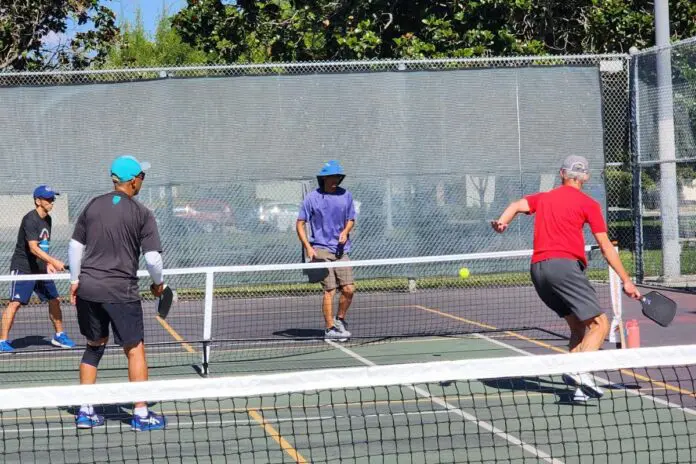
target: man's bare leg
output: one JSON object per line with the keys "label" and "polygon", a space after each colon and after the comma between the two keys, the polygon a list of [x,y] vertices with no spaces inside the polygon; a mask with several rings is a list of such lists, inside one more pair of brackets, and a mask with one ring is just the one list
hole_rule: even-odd
{"label": "man's bare leg", "polygon": [[[145,353],[144,343],[141,340],[138,344],[132,345],[124,346],[124,351],[128,359],[128,376],[130,382],[139,382],[148,380],[148,368]],[[135,408],[143,407],[147,407],[147,403],[142,401],[134,403]]]}
{"label": "man's bare leg", "polygon": [[49,317],[55,329],[55,333],[59,333],[63,332],[62,313],[60,305],[60,300],[57,298],[48,301]]}
{"label": "man's bare leg", "polygon": [[565,319],[570,329],[569,352],[575,352],[576,348],[582,341],[585,335],[586,331],[586,327],[584,323],[578,317],[573,314],[566,316]]}
{"label": "man's bare leg", "polygon": [[9,333],[13,325],[16,314],[20,307],[20,303],[16,301],[11,301],[8,305],[3,313],[2,318],[2,330],[0,334],[0,340],[9,340]]}
{"label": "man's bare leg", "polygon": [[335,289],[333,290],[329,290],[324,292],[322,305],[322,309],[325,320],[326,329],[329,329],[334,326],[333,309],[333,300],[335,293]]}
{"label": "man's bare leg", "polygon": [[355,286],[351,284],[352,285],[347,285],[341,288],[341,294],[339,298],[339,306],[337,316],[340,319],[344,319],[350,306],[351,305],[355,289]]}
{"label": "man's bare leg", "polygon": [[585,335],[580,343],[571,352],[583,352],[596,351],[600,349],[609,333],[610,325],[608,318],[605,314],[600,314],[599,316],[583,321],[583,323],[586,329]]}

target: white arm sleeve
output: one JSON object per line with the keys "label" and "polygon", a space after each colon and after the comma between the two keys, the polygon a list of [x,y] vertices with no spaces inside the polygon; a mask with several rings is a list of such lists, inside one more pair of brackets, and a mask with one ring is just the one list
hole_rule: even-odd
{"label": "white arm sleeve", "polygon": [[69,243],[68,252],[68,262],[70,269],[70,279],[72,283],[78,281],[79,276],[81,268],[81,264],[85,245],[73,239],[71,239]]}
{"label": "white arm sleeve", "polygon": [[160,253],[156,251],[152,251],[145,253],[145,257],[147,269],[154,283],[157,285],[161,284],[163,281],[163,262],[162,257]]}

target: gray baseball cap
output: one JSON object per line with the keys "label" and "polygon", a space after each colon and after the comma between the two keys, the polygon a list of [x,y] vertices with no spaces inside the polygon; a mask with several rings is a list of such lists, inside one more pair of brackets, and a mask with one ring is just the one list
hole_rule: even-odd
{"label": "gray baseball cap", "polygon": [[589,173],[589,165],[587,159],[581,156],[575,155],[570,155],[563,161],[562,169],[569,172],[584,173]]}

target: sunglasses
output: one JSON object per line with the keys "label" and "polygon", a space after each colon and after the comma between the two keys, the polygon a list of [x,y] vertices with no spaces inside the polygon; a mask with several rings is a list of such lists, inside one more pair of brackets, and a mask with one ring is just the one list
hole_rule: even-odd
{"label": "sunglasses", "polygon": [[142,180],[146,179],[145,178],[145,172],[140,172],[139,174],[134,177],[136,177],[141,179]]}
{"label": "sunglasses", "polygon": [[45,201],[49,203],[53,203],[55,202],[55,198],[41,198]]}

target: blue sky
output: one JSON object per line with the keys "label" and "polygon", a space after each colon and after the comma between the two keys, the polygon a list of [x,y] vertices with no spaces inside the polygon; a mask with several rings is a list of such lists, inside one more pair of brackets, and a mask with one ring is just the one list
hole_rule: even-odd
{"label": "blue sky", "polygon": [[[140,9],[141,14],[144,26],[148,34],[154,36],[157,24],[162,14],[163,8],[166,8],[168,16],[171,16],[186,6],[187,0],[100,0],[100,2],[108,7],[115,13],[117,21],[120,25],[124,20],[133,23],[136,17],[136,12]],[[61,44],[67,44],[79,29],[85,29],[89,26],[83,26],[79,28],[73,22],[68,22],[68,26],[65,33],[60,33],[50,32],[42,38],[42,41],[47,47],[52,48]]]}
{"label": "blue sky", "polygon": [[168,16],[170,16],[186,6],[186,0],[102,0],[101,3],[109,7],[114,12],[119,23],[124,19],[132,23],[135,19],[137,10],[140,9],[146,31],[151,34],[154,34],[158,21],[161,16],[163,8],[166,8]]}

